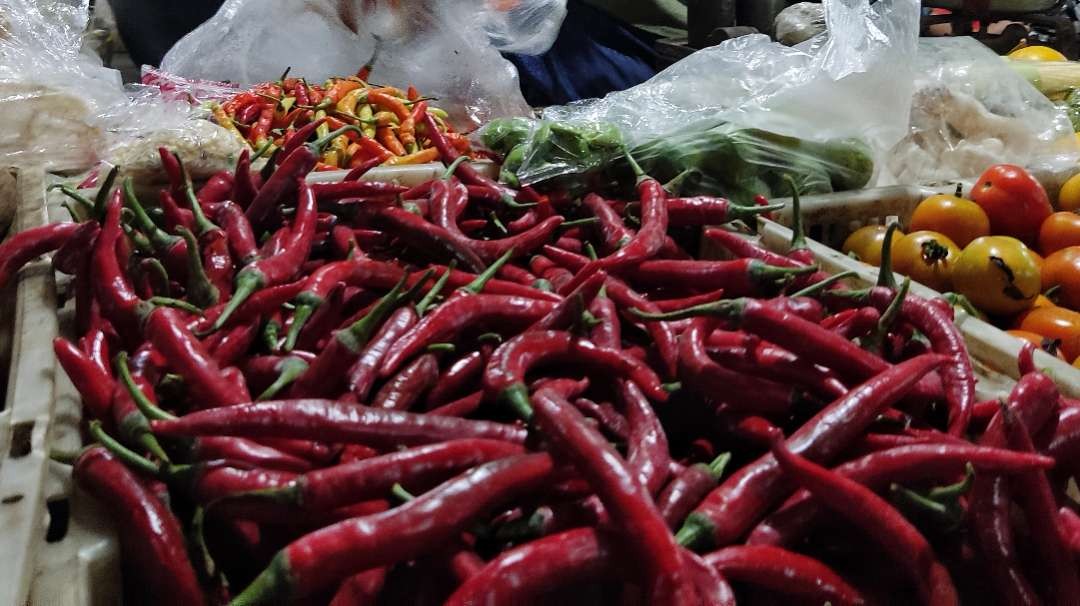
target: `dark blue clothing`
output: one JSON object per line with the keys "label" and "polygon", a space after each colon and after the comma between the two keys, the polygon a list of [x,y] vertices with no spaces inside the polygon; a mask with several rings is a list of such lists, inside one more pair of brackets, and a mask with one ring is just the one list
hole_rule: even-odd
{"label": "dark blue clothing", "polygon": [[601,97],[610,92],[625,89],[640,83],[655,75],[653,43],[656,37],[621,22],[607,13],[575,0],[569,0],[566,19],[553,46],[541,56],[510,55],[506,57],[518,68],[523,96],[533,106],[557,105],[584,98]]}

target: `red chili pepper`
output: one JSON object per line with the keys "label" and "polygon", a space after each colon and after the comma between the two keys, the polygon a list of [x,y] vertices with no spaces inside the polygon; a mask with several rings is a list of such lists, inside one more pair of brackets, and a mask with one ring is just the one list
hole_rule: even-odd
{"label": "red chili pepper", "polygon": [[159,193],[159,205],[163,212],[166,231],[174,232],[179,225],[188,229],[194,229],[194,216],[190,210],[180,207],[168,189],[162,189]]}
{"label": "red chili pepper", "polygon": [[669,528],[676,530],[690,513],[718,483],[731,457],[729,452],[721,455],[708,464],[699,463],[686,467],[667,484],[657,498],[657,507]]}
{"label": "red chili pepper", "polygon": [[946,568],[940,564],[929,544],[919,531],[886,501],[867,488],[816,464],[793,452],[784,441],[781,434],[773,439],[772,453],[784,474],[807,489],[826,506],[866,533],[886,551],[897,564],[903,567],[916,585],[923,603],[935,605],[954,605],[960,603],[955,588]]}
{"label": "red chili pepper", "polygon": [[252,228],[241,207],[230,202],[224,202],[220,208],[217,217],[226,233],[226,240],[235,262],[242,267],[256,260],[259,256],[258,247]]}
{"label": "red chili pepper", "polygon": [[567,294],[566,298],[560,303],[556,305],[543,317],[530,326],[528,330],[562,330],[569,329],[580,323],[583,314],[600,293],[607,279],[607,273],[601,269],[580,283],[577,289]]}
{"label": "red chili pepper", "polygon": [[342,180],[347,182],[361,179],[365,175],[372,169],[384,163],[387,159],[379,155],[367,157],[359,153],[354,155],[349,164],[350,171],[344,176]]}
{"label": "red chili pepper", "polygon": [[176,155],[164,147],[159,147],[158,150],[161,165],[167,176],[170,183],[171,192],[174,199],[182,194],[183,182],[181,174],[181,166],[179,160]]}
{"label": "red chili pepper", "polygon": [[633,236],[633,231],[626,227],[617,213],[608,202],[594,193],[590,193],[583,198],[583,203],[599,221],[597,225],[605,251],[609,253],[616,251],[629,242]]}
{"label": "red chili pepper", "polygon": [[590,333],[590,339],[600,346],[615,349],[622,349],[621,325],[614,302],[606,296],[598,296],[590,306],[589,310],[598,321]]}
{"label": "red chili pepper", "polygon": [[211,357],[222,367],[233,366],[242,360],[254,342],[259,332],[259,322],[250,322],[237,325],[223,334],[222,338],[211,351]]}
{"label": "red chili pepper", "polygon": [[[897,365],[849,391],[847,395],[833,402],[798,429],[789,439],[789,447],[800,455],[827,462],[833,458],[866,429],[879,412],[896,403],[924,376],[946,360],[940,356],[928,354]],[[773,455],[767,454],[740,469],[710,494],[690,516],[678,534],[679,543],[684,545],[704,541],[717,545],[727,545],[739,539],[784,493],[781,473]]]}
{"label": "red chili pepper", "polygon": [[410,307],[402,307],[392,313],[367,345],[360,356],[348,371],[350,390],[357,397],[358,401],[365,401],[377,377],[377,370],[387,352],[394,343],[416,322],[417,318],[415,311]]}
{"label": "red chili pepper", "polygon": [[[231,201],[237,205],[242,209],[250,205],[257,194],[258,189],[251,171],[250,149],[244,148],[241,152],[234,173],[234,180]],[[223,220],[218,216],[219,221]]]}
{"label": "red chili pepper", "polygon": [[387,381],[372,400],[371,406],[378,408],[401,410],[410,410],[424,394],[429,389],[434,385],[438,378],[439,369],[437,357],[433,354],[423,354]]}
{"label": "red chili pepper", "polygon": [[773,211],[782,209],[783,205],[759,206],[744,206],[733,204],[728,199],[706,196],[681,198],[667,198],[667,205],[671,227],[718,225],[737,220],[753,223],[757,216]]}
{"label": "red chili pepper", "polygon": [[[1052,459],[983,446],[955,444],[916,444],[896,447],[871,453],[838,466],[832,471],[875,490],[887,488],[890,483],[924,482],[937,480],[948,481],[963,473],[967,464],[972,464],[979,473],[1014,473],[1037,468],[1049,468],[1053,463]],[[756,527],[747,540],[748,544],[793,545],[813,526],[821,511],[820,503],[806,490],[799,490]]]}
{"label": "red chili pepper", "polygon": [[680,337],[679,377],[691,389],[737,410],[758,414],[773,415],[786,414],[800,399],[800,391],[790,385],[745,374],[717,364],[708,354],[705,343],[706,336],[712,333],[713,322],[706,319],[695,319]]}
{"label": "red chili pepper", "polygon": [[406,361],[432,343],[453,341],[465,331],[479,326],[503,329],[518,329],[531,325],[553,310],[554,304],[542,300],[502,295],[479,294],[465,297],[452,297],[424,318],[397,341],[384,359],[380,369],[380,376],[387,377],[393,373]]}
{"label": "red chili pepper", "polygon": [[292,228],[280,254],[267,258],[260,259],[244,267],[237,275],[235,281],[235,291],[229,302],[213,325],[214,330],[220,329],[241,304],[259,289],[280,284],[292,278],[297,272],[310,253],[315,232],[317,208],[311,187],[301,177],[297,184],[300,192],[297,209]]}
{"label": "red chili pepper", "polygon": [[252,142],[256,147],[262,145],[270,130],[274,117],[275,106],[269,102],[260,106],[257,122],[253,125],[247,139]]}
{"label": "red chili pepper", "polygon": [[687,577],[679,550],[645,488],[631,472],[629,466],[602,435],[588,425],[580,413],[558,394],[548,388],[535,394],[533,422],[556,453],[570,460],[600,498],[611,518],[628,539],[627,544],[633,551],[636,560],[648,574],[647,591],[651,601],[660,600],[668,604],[698,604],[695,587]]}
{"label": "red chili pepper", "polygon": [[811,601],[843,605],[866,604],[865,600],[858,591],[849,585],[836,573],[818,560],[777,547],[760,546],[733,546],[705,555],[705,561],[731,580],[760,586],[772,591]]}
{"label": "red chili pepper", "polygon": [[659,379],[648,366],[619,350],[598,347],[591,342],[561,331],[534,331],[521,334],[500,346],[492,355],[484,374],[484,389],[491,396],[497,397],[509,404],[520,417],[528,419],[531,413],[525,378],[530,369],[551,360],[579,363],[600,372],[611,372],[613,376],[634,381],[650,399],[664,403],[669,395],[662,387]]}
{"label": "red chili pepper", "polygon": [[[293,138],[298,142],[296,149],[281,152],[284,159],[271,176],[260,188],[255,198],[247,208],[245,213],[252,225],[262,225],[269,215],[283,199],[293,194],[305,176],[314,169],[325,148],[337,137],[349,131],[360,130],[352,125],[331,132],[322,138],[310,143],[302,144],[303,140],[299,138],[299,134],[303,129],[297,130],[298,136]],[[311,130],[313,132],[320,121],[316,121],[303,128],[316,124]]]}
{"label": "red chili pepper", "polygon": [[451,480],[405,504],[386,512],[341,522],[304,536],[284,548],[260,576],[233,601],[238,604],[255,604],[279,601],[288,597],[301,597],[320,590],[358,571],[411,559],[451,539],[477,518],[519,495],[534,491],[552,480],[555,465],[547,454],[532,454],[508,458],[482,465]]}
{"label": "red chili pepper", "polygon": [[[865,337],[878,328],[882,314],[872,307],[862,307],[857,309],[845,310],[827,318],[821,324],[822,328],[826,328],[848,340],[852,340],[861,337]],[[843,315],[848,311],[853,312],[849,315]]]}
{"label": "red chili pepper", "polygon": [[102,446],[93,446],[83,452],[75,462],[73,476],[79,485],[123,519],[117,526],[125,560],[131,567],[138,585],[146,591],[148,600],[156,602],[197,605],[206,603],[196,575],[187,555],[182,528],[167,506],[149,491],[135,474]]}
{"label": "red chili pepper", "polygon": [[379,593],[383,587],[388,571],[387,567],[377,567],[351,576],[342,583],[330,601],[329,606],[367,606],[375,603]]}
{"label": "red chili pepper", "polygon": [[627,462],[631,472],[641,485],[651,495],[656,495],[663,486],[668,477],[671,460],[667,438],[662,425],[645,395],[638,386],[631,381],[622,380],[618,382],[617,394],[629,426]]}
{"label": "red chili pepper", "polygon": [[228,171],[221,171],[211,176],[203,186],[197,191],[196,198],[205,211],[209,205],[219,203],[229,199],[233,189],[234,181],[233,174]]}
{"label": "red chili pepper", "polygon": [[[500,199],[514,204],[514,196],[511,190],[480,174],[466,162],[455,165],[454,174],[467,185],[481,186],[497,193]],[[443,163],[449,166],[461,157],[460,153],[447,139],[446,135],[439,130],[434,118],[430,113],[424,113],[422,119],[426,130],[425,135],[431,142],[434,147],[438,150]]]}
{"label": "red chili pepper", "polygon": [[402,208],[392,207],[383,207],[375,210],[376,215],[387,231],[400,238],[408,244],[445,258],[456,259],[467,268],[474,271],[483,271],[485,264],[476,252],[466,247],[445,229],[418,216]]}
{"label": "red chili pepper", "polygon": [[489,438],[521,443],[525,433],[515,426],[485,421],[474,421],[377,409],[318,399],[301,399],[260,402],[198,411],[177,419],[152,421],[152,428],[159,435],[235,435],[254,438],[275,437],[361,443],[371,445],[423,444],[457,438]]}
{"label": "red chili pepper", "polygon": [[168,461],[168,457],[151,432],[149,422],[136,405],[134,390],[138,390],[145,397],[153,399],[153,389],[151,383],[138,370],[133,374],[128,372],[126,355],[121,353],[117,361],[124,383],[113,383],[113,391],[111,397],[111,413],[113,422],[124,442],[133,447],[149,452],[162,461]]}
{"label": "red chili pepper", "polygon": [[1080,460],[1080,408],[1068,407],[1061,412],[1056,430],[1051,441],[1044,451],[1062,466],[1071,469],[1076,469],[1076,461]]}
{"label": "red chili pepper", "polygon": [[18,232],[0,243],[0,289],[16,274],[16,272],[25,264],[40,255],[59,249],[67,240],[75,235],[80,229],[81,225],[77,223],[65,223],[48,224]]}
{"label": "red chili pepper", "polygon": [[[116,250],[118,241],[122,238],[123,234],[120,224],[123,192],[118,188],[112,196],[106,208],[106,216],[92,254],[92,272],[96,279],[93,282],[95,297],[100,305],[102,314],[126,339],[133,340],[139,332],[139,321],[137,310],[139,299],[125,275],[118,259]],[[10,239],[1,246],[6,245],[14,239]]]}
{"label": "red chili pepper", "polygon": [[628,575],[630,570],[620,559],[622,545],[614,538],[594,528],[578,528],[538,539],[505,551],[489,562],[478,572],[464,581],[445,602],[446,606],[468,606],[479,604],[490,606],[510,606],[533,602],[557,588]]}
{"label": "red chili pepper", "polygon": [[1063,507],[1058,510],[1058,516],[1057,521],[1059,529],[1066,544],[1073,554],[1074,558],[1080,555],[1080,516],[1071,509],[1067,507]]}
{"label": "red chili pepper", "polygon": [[295,472],[256,468],[241,468],[220,460],[194,464],[177,473],[189,487],[189,491],[196,502],[206,505],[249,491],[275,489],[286,485],[297,477]]}
{"label": "red chili pepper", "polygon": [[844,395],[848,389],[833,372],[770,343],[756,339],[754,343],[748,345],[726,346],[716,347],[714,340],[720,331],[715,331],[708,337],[707,346],[709,353],[717,359],[721,365],[735,371],[777,381],[799,387],[831,400]]}
{"label": "red chili pepper", "polygon": [[[513,282],[493,278],[486,281],[483,288],[484,294],[515,296],[549,301],[557,303],[564,299],[558,295]],[[455,269],[451,269],[445,288],[452,289],[458,289],[466,286],[476,281],[480,274],[476,274]],[[411,287],[426,272],[417,271],[411,274],[407,284]],[[431,264],[428,270],[433,270],[441,276],[447,269],[447,265]]]}
{"label": "red chili pepper", "polygon": [[112,377],[71,342],[61,337],[56,337],[53,341],[53,350],[61,366],[82,398],[82,402],[92,419],[111,420],[110,411],[114,383]]}
{"label": "red chili pepper", "polygon": [[483,401],[483,391],[478,391],[451,402],[431,409],[427,413],[436,416],[464,417],[474,412],[479,408]]}
{"label": "red chili pepper", "polygon": [[[312,463],[302,458],[282,452],[274,448],[250,440],[232,437],[204,436],[192,440],[189,455],[193,459],[199,461],[228,460],[247,464],[261,468],[291,472],[303,472],[312,468]],[[155,420],[150,422],[152,426],[159,421]]]}

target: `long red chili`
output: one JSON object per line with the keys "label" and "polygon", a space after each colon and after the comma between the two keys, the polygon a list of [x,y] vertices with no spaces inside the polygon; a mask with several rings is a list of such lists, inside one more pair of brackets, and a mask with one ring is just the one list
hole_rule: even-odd
{"label": "long red chili", "polygon": [[371,406],[379,408],[399,410],[410,410],[434,384],[438,380],[439,372],[438,358],[433,354],[428,353],[420,356],[387,381],[372,399]]}
{"label": "long red chili", "polygon": [[556,469],[547,454],[531,454],[507,458],[479,466],[394,509],[381,513],[340,522],[301,537],[280,551],[266,570],[230,603],[234,606],[277,602],[292,597],[301,597],[320,590],[356,572],[409,559],[422,554],[432,546],[445,543],[480,516],[519,495],[533,491],[551,481]]}
{"label": "long red chili", "polygon": [[[298,181],[306,176],[315,166],[322,154],[323,149],[334,139],[348,131],[359,131],[358,127],[348,126],[332,132],[322,138],[310,143],[305,143],[298,136],[292,139],[298,143],[296,148],[283,150],[283,161],[259,189],[257,194],[245,211],[251,225],[262,226],[270,214],[283,200],[297,191]],[[315,126],[311,129],[312,133],[318,125],[316,120],[304,128]],[[303,129],[296,131],[300,133]]]}
{"label": "long red chili", "polygon": [[629,432],[627,462],[631,472],[651,496],[657,494],[663,486],[669,474],[671,460],[668,441],[662,425],[645,395],[638,386],[631,381],[618,381],[617,393],[629,426]]}
{"label": "long red chili", "polygon": [[389,350],[417,321],[416,313],[412,307],[403,307],[391,313],[387,319],[371,339],[360,356],[348,371],[348,381],[350,390],[360,402],[365,401],[378,376],[378,369]]}
{"label": "long red chili", "polygon": [[231,202],[225,202],[221,206],[216,217],[225,231],[229,248],[237,265],[244,266],[256,260],[259,255],[257,242],[251,226],[241,207]]}
{"label": "long red chili", "polygon": [[729,261],[671,260],[653,260],[644,262],[624,275],[637,285],[648,287],[678,287],[700,290],[724,289],[728,296],[759,296],[773,293],[796,277],[814,271],[815,266],[797,267],[782,267],[769,265],[755,259],[740,259]]}
{"label": "long red chili", "polygon": [[610,372],[616,377],[634,381],[650,399],[665,403],[669,394],[662,388],[659,378],[647,365],[619,350],[598,347],[590,341],[578,338],[569,333],[560,331],[535,331],[522,334],[506,342],[494,351],[484,374],[484,388],[489,395],[500,398],[510,405],[518,415],[527,418],[531,415],[528,392],[525,380],[530,369],[551,360],[579,363],[600,372]]}
{"label": "long red chili", "polygon": [[310,187],[304,179],[299,179],[298,187],[300,194],[298,198],[297,209],[292,228],[281,253],[269,258],[262,258],[246,266],[235,276],[235,292],[213,326],[214,331],[218,329],[228,321],[229,317],[244,301],[261,288],[280,284],[292,278],[297,272],[310,253],[315,231],[317,212],[314,196]]}
{"label": "long red chili", "polygon": [[772,453],[786,476],[805,487],[826,506],[858,527],[881,545],[895,563],[905,568],[918,590],[923,603],[939,606],[960,604],[957,592],[947,570],[937,559],[929,544],[919,531],[886,501],[867,488],[816,464],[793,452],[785,443],[781,435],[773,439]]}
{"label": "long red chili", "polygon": [[[825,462],[833,458],[866,429],[878,413],[902,399],[920,379],[945,361],[943,357],[928,354],[906,361],[872,378],[829,405],[800,427],[789,439],[789,448],[800,455]],[[708,495],[690,516],[678,533],[679,543],[687,545],[703,541],[724,547],[741,538],[751,527],[784,493],[782,474],[772,454],[767,454],[741,468]]]}
{"label": "long red chili", "polygon": [[727,579],[761,586],[773,591],[804,599],[841,605],[856,605],[867,603],[859,592],[848,584],[836,573],[818,560],[777,547],[767,546],[731,546],[706,555],[704,559],[709,565],[714,567]]}
{"label": "long red chili", "polygon": [[124,516],[123,522],[117,525],[125,560],[130,564],[141,587],[147,590],[146,598],[162,604],[197,605],[206,603],[196,575],[187,555],[182,528],[168,507],[149,491],[136,475],[102,446],[92,446],[83,452],[75,462],[73,476],[79,485],[117,514]]}
{"label": "long red chili", "polygon": [[710,463],[697,463],[687,467],[674,477],[657,497],[657,507],[665,521],[672,530],[677,530],[688,515],[718,483],[731,457],[728,452],[719,456]]}
{"label": "long red chili", "polygon": [[584,417],[560,395],[549,389],[542,389],[535,396],[533,422],[557,454],[565,456],[596,492],[612,519],[627,537],[634,537],[628,543],[635,555],[635,559],[650,576],[647,584],[650,600],[662,600],[668,604],[698,604],[698,599],[695,588],[687,576],[679,549],[644,486],[635,478],[627,464],[601,434],[586,423]]}
{"label": "long red chili", "polygon": [[491,350],[489,346],[487,349],[477,349],[467,353],[454,361],[441,373],[435,385],[428,394],[426,399],[429,408],[443,404],[463,392],[472,385],[474,380],[480,376]]}
{"label": "long red chili", "polygon": [[152,428],[158,435],[231,435],[255,438],[278,437],[391,446],[428,443],[457,438],[489,438],[521,443],[524,439],[524,431],[515,426],[487,421],[476,421],[364,407],[330,400],[309,399],[258,402],[198,411],[177,419],[152,421]]}

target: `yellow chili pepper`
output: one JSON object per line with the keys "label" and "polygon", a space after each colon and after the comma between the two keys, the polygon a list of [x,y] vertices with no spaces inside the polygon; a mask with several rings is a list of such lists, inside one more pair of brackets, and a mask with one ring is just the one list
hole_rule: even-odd
{"label": "yellow chili pepper", "polygon": [[426,149],[402,156],[394,156],[388,159],[383,165],[402,165],[421,164],[433,162],[439,158],[438,152],[434,147]]}
{"label": "yellow chili pepper", "polygon": [[340,166],[337,151],[332,150],[324,153],[321,160],[321,162],[330,166]]}
{"label": "yellow chili pepper", "polygon": [[400,122],[398,117],[391,112],[387,111],[380,111],[375,113],[373,117],[376,127],[397,126]]}
{"label": "yellow chili pepper", "polygon": [[361,121],[360,126],[365,137],[374,138],[376,133],[376,129],[375,125],[369,122],[373,117],[373,111],[371,105],[365,103],[358,109],[357,116]]}
{"label": "yellow chili pepper", "polygon": [[215,121],[223,128],[232,133],[241,140],[245,140],[243,136],[236,127],[231,117],[227,115],[220,105],[216,104],[211,104],[211,110]]}
{"label": "yellow chili pepper", "polygon": [[[328,125],[324,122],[317,127],[316,131],[318,138],[322,138],[329,134],[330,130]],[[315,113],[314,117],[315,121],[326,117],[326,111],[320,110]]]}
{"label": "yellow chili pepper", "polygon": [[351,116],[355,114],[357,104],[362,94],[366,94],[366,89],[358,88],[347,93],[337,104],[335,108],[337,111]]}

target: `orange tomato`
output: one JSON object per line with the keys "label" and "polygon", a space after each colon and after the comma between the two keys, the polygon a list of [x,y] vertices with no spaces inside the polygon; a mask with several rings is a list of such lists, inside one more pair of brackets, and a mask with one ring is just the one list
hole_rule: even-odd
{"label": "orange tomato", "polygon": [[1030,309],[1026,310],[1015,317],[1011,325],[1013,329],[1019,329],[1027,315],[1031,310],[1046,307],[1057,307],[1056,304],[1044,295],[1040,294],[1036,298]]}
{"label": "orange tomato", "polygon": [[902,237],[893,249],[893,270],[907,276],[914,280],[940,292],[949,292],[952,288],[952,269],[960,252],[955,243],[943,234],[931,231],[917,231]]}
{"label": "orange tomato", "polygon": [[1044,307],[1032,310],[1027,314],[1021,326],[1021,330],[1029,331],[1050,339],[1060,340],[1060,348],[1066,360],[1075,360],[1080,354],[1080,313],[1059,307]]}
{"label": "orange tomato", "polygon": [[990,235],[990,220],[985,211],[976,203],[953,195],[941,195],[929,196],[914,209],[909,226],[910,231],[934,231],[945,235],[961,248],[979,237]]}
{"label": "orange tomato", "polygon": [[[880,225],[869,225],[858,229],[845,240],[842,246],[842,251],[846,254],[854,254],[859,260],[874,266],[879,266],[881,262],[881,254],[887,227]],[[893,235],[891,243],[891,251],[895,257],[899,241],[904,235],[900,230],[896,230]]]}
{"label": "orange tomato", "polygon": [[1033,332],[1020,329],[1010,329],[1005,332],[1017,338],[1031,343],[1040,349],[1057,356],[1064,360],[1065,357],[1059,346],[1057,340],[1047,338]]}
{"label": "orange tomato", "polygon": [[1056,286],[1060,289],[1055,298],[1061,306],[1080,311],[1080,246],[1072,246],[1058,251],[1045,259],[1042,272],[1042,288],[1044,292]]}
{"label": "orange tomato", "polygon": [[1059,250],[1072,246],[1080,246],[1080,214],[1066,211],[1052,213],[1045,221],[1040,228],[1039,237],[1039,250],[1044,255],[1050,255]]}

